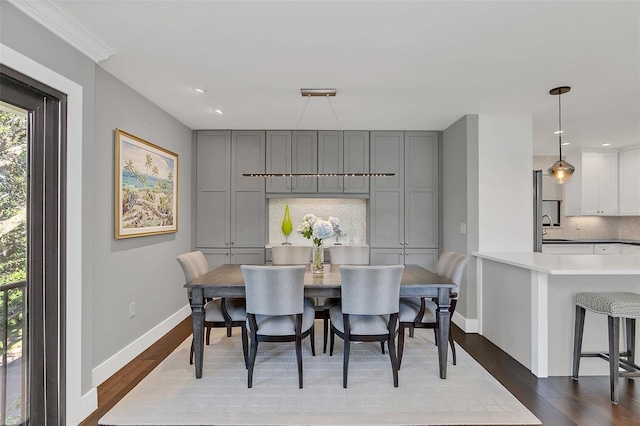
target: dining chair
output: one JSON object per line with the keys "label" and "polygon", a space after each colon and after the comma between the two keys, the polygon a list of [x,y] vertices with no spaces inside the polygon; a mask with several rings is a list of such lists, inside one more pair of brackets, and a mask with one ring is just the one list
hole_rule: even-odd
{"label": "dining chair", "polygon": [[351,341],[366,342],[387,342],[392,368],[394,387],[398,387],[398,367],[395,344],[395,337],[398,330],[399,295],[400,291],[401,278],[405,265],[383,265],[381,266],[340,266],[341,284],[341,304],[330,308],[331,332],[330,357],[333,353],[336,334],[344,340],[343,368],[343,388],[347,388],[347,380]]}
{"label": "dining chair", "polygon": [[[227,336],[231,338],[232,332],[232,327],[240,327],[244,330],[246,323],[246,318],[245,301],[241,298],[216,298],[206,301],[204,306],[205,314],[204,324],[206,335],[206,344],[209,345],[210,339],[211,328],[227,328]],[[183,270],[186,282],[188,282],[201,275],[209,271],[209,265],[203,253],[199,251],[194,251],[177,256],[177,260]],[[243,341],[243,354],[246,367],[247,361],[247,348],[246,341]],[[193,364],[193,356],[194,350],[192,341],[190,353],[190,364]],[[189,294],[189,301],[192,296]]]}
{"label": "dining chair", "polygon": [[[437,332],[438,327],[437,314],[437,304],[433,299],[422,297],[404,298],[400,299],[399,324],[398,349],[398,368],[401,367],[404,346],[405,330],[408,329],[412,337],[414,328],[430,328],[434,330],[434,334],[436,338],[436,345],[440,344],[437,340]],[[436,266],[435,273],[449,280],[456,285],[449,309],[450,315],[450,328],[448,340],[452,351],[452,360],[454,366],[457,362],[455,347],[451,330],[451,319],[454,313],[457,302],[457,296],[463,273],[469,258],[465,255],[453,252],[443,252],[438,261]]]}
{"label": "dining chair", "polygon": [[314,333],[315,307],[310,299],[304,297],[304,266],[262,266],[240,265],[244,277],[246,298],[247,325],[243,330],[244,335],[243,340],[247,341],[247,331],[251,336],[251,341],[248,360],[248,388],[252,387],[253,375],[258,345],[259,342],[295,342],[298,373],[299,388],[303,389],[302,350],[302,341],[305,337],[310,336],[312,356],[315,356]]}
{"label": "dining chair", "polygon": [[[329,254],[331,265],[369,265],[369,246],[362,246],[334,245],[329,247]],[[323,353],[326,353],[329,328],[329,312],[332,307],[338,305],[340,302],[340,298],[330,297],[332,298],[325,298],[322,303],[323,307],[323,324],[324,328]],[[382,344],[382,350],[384,354],[384,344]]]}

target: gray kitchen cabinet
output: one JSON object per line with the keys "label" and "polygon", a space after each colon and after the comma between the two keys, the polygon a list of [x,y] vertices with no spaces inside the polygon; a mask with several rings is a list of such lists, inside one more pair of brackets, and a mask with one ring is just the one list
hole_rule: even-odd
{"label": "gray kitchen cabinet", "polygon": [[370,264],[375,265],[411,264],[419,265],[431,271],[435,270],[438,259],[438,249],[396,249],[391,248],[387,249],[370,249]]}
{"label": "gray kitchen cabinet", "polygon": [[[266,135],[267,141],[265,169],[267,173],[297,174],[302,173],[317,174],[317,131],[268,131]],[[266,178],[266,193],[317,193],[317,177],[293,177],[284,176]]]}
{"label": "gray kitchen cabinet", "polygon": [[208,262],[210,269],[225,264],[256,264],[260,265],[265,263],[265,249],[249,248],[243,249],[201,249],[201,250]]}
{"label": "gray kitchen cabinet", "polygon": [[[318,173],[369,173],[369,131],[318,131]],[[369,193],[369,177],[359,177],[337,176],[335,177],[322,177],[318,179],[318,193]]]}
{"label": "gray kitchen cabinet", "polygon": [[399,248],[404,250],[417,249],[438,249],[438,132],[371,132],[371,169],[380,172],[394,172],[396,176],[371,178],[369,221],[370,247],[375,248]]}
{"label": "gray kitchen cabinet", "polygon": [[199,131],[197,135],[196,186],[196,248],[234,249],[247,248],[261,248],[263,258],[266,232],[266,212],[265,179],[244,177],[243,173],[263,173],[265,162],[265,134],[261,131]]}

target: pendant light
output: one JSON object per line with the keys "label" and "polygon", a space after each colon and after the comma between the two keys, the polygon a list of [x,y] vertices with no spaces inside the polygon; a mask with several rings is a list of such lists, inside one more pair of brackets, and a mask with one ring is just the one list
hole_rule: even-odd
{"label": "pendant light", "polygon": [[558,128],[559,160],[554,163],[548,170],[549,175],[554,179],[555,183],[559,184],[563,184],[568,182],[575,171],[575,167],[562,159],[562,143],[561,139],[562,137],[561,114],[561,95],[570,91],[572,89],[568,86],[562,86],[550,90],[550,95],[558,95]]}

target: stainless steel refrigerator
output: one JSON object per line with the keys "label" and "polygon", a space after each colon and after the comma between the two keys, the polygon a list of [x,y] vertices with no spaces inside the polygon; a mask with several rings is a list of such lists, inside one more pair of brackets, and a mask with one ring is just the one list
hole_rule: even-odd
{"label": "stainless steel refrigerator", "polygon": [[542,241],[543,231],[542,218],[543,214],[542,199],[542,170],[533,170],[533,239],[534,243],[533,252],[542,252]]}

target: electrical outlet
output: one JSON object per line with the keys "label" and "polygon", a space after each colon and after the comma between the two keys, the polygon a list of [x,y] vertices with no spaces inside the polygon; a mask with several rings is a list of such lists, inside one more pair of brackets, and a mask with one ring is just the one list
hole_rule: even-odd
{"label": "electrical outlet", "polygon": [[135,315],[135,302],[131,302],[129,306],[129,318],[133,318]]}

